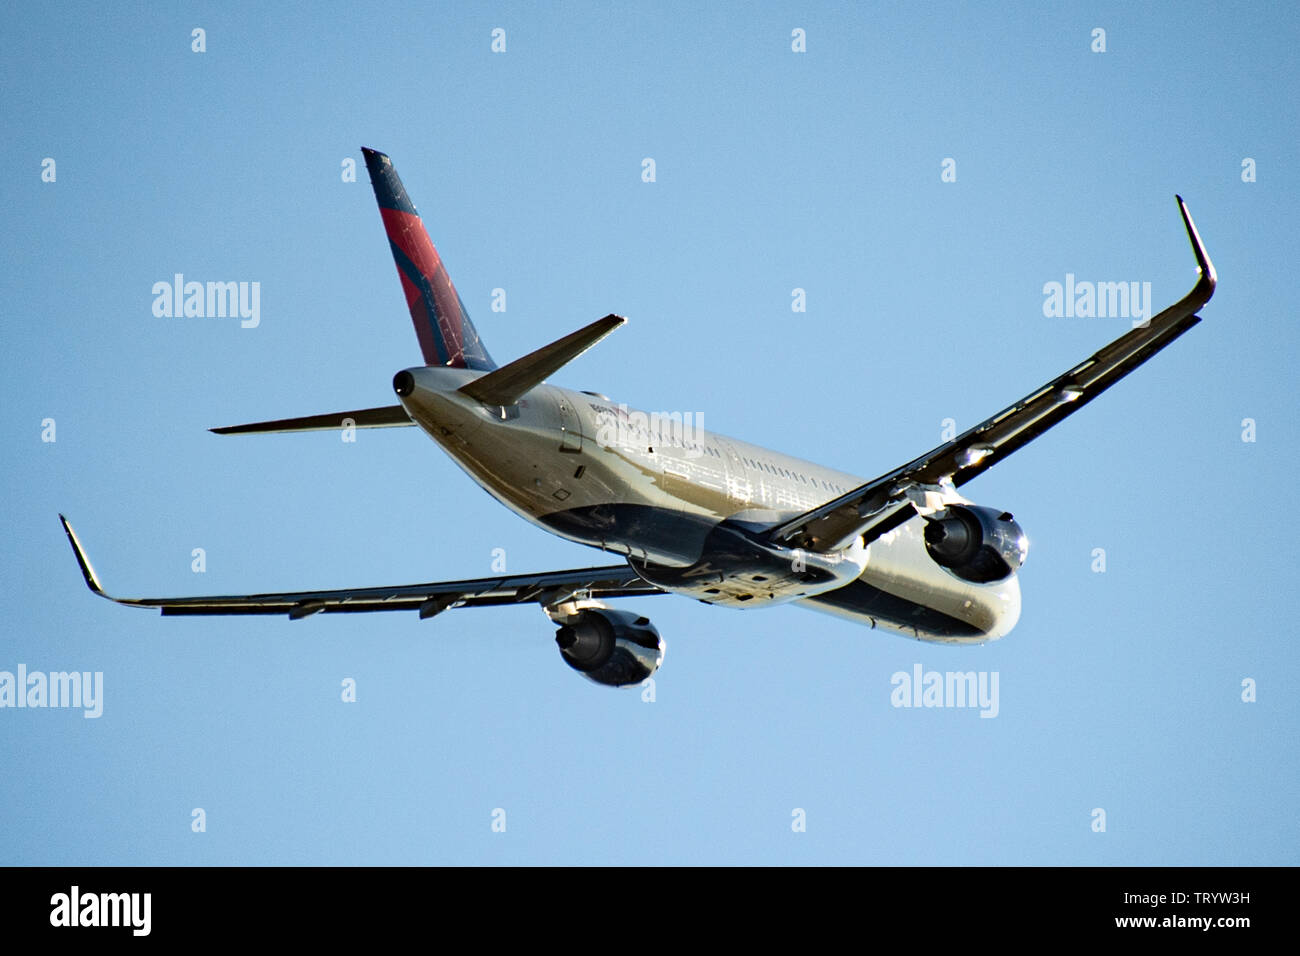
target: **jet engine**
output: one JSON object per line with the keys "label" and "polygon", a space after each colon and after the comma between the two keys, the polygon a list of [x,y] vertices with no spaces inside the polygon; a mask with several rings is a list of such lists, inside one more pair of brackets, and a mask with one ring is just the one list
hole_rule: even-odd
{"label": "jet engine", "polygon": [[1025,562],[1029,543],[1010,513],[986,507],[970,505],[951,505],[926,517],[924,536],[926,548],[932,559],[962,579],[977,583],[989,583],[1005,580]]}
{"label": "jet engine", "polygon": [[665,646],[657,630],[648,619],[630,612],[606,608],[586,607],[564,621],[556,632],[556,642],[566,663],[594,682],[609,686],[625,686],[638,684],[655,672],[662,662]]}

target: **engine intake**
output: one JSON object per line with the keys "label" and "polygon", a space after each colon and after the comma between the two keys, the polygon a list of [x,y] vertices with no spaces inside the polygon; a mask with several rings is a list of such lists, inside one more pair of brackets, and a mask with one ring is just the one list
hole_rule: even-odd
{"label": "engine intake", "polygon": [[566,663],[594,682],[609,686],[625,686],[638,684],[654,673],[662,663],[665,645],[657,630],[648,619],[630,612],[603,608],[585,608],[557,629],[556,642]]}
{"label": "engine intake", "polygon": [[927,517],[924,538],[927,551],[936,562],[965,580],[977,583],[993,583],[1007,578],[1023,565],[1027,555],[1028,544],[1025,535],[1011,514],[982,506],[953,505]]}

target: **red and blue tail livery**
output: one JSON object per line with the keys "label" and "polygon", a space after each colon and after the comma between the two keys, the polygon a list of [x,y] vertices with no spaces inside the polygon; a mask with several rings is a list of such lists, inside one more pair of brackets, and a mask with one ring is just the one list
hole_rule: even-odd
{"label": "red and blue tail livery", "polygon": [[363,153],[401,283],[426,365],[488,371],[498,368],[485,347],[389,157],[377,151],[362,147]]}

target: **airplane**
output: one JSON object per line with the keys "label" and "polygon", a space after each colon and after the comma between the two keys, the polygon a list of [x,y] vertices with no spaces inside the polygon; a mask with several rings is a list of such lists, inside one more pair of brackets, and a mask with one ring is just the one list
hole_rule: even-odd
{"label": "airplane", "polygon": [[620,555],[621,564],[397,586],[223,596],[123,599],[106,594],[67,518],[59,517],[89,590],[122,605],[159,609],[163,615],[286,614],[292,621],[323,613],[409,610],[425,620],[454,608],[536,603],[557,627],[555,639],[564,663],[599,685],[634,687],[655,673],[664,659],[664,639],[646,616],[608,606],[606,600],[673,593],[723,607],[749,610],[791,603],[921,641],[977,645],[1006,636],[1019,620],[1021,601],[1018,573],[1027,557],[1028,540],[1011,513],[966,499],[958,489],[1091,401],[1200,321],[1197,311],[1212,297],[1217,277],[1182,197],[1175,197],[1198,267],[1198,281],[1185,297],[1007,408],[920,456],[870,481],[666,417],[632,410],[597,393],[550,386],[545,380],[627,321],[611,314],[501,367],[491,357],[387,154],[363,147],[367,169],[425,364],[398,371],[392,382],[399,404],[210,429],[220,435],[417,426],[497,501],[531,523],[565,539]]}

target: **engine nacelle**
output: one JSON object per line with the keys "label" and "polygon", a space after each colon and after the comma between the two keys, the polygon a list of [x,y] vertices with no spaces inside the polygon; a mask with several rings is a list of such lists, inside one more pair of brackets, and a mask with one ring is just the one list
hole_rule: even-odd
{"label": "engine nacelle", "polygon": [[966,505],[952,505],[927,517],[924,537],[927,551],[935,562],[965,580],[977,583],[990,583],[1004,580],[1021,567],[1027,556],[1028,544],[1025,535],[1011,514],[982,506]]}
{"label": "engine nacelle", "polygon": [[606,608],[586,607],[566,620],[556,632],[556,642],[566,663],[594,682],[609,686],[626,686],[639,684],[657,670],[663,660],[665,645],[657,630],[648,619],[630,612]]}

